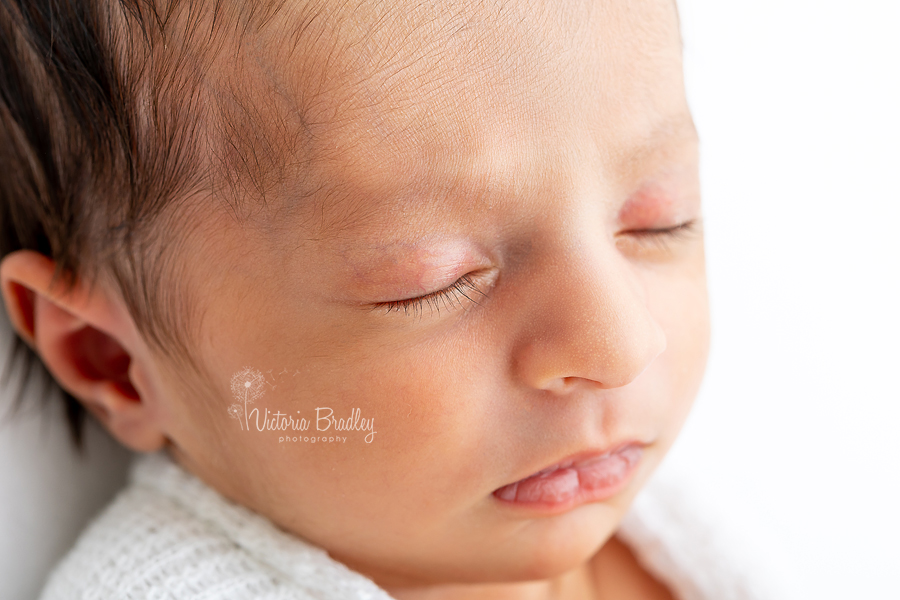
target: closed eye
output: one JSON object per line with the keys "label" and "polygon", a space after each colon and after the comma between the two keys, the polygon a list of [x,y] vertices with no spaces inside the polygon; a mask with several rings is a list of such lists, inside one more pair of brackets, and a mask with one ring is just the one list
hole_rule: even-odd
{"label": "closed eye", "polygon": [[[426,308],[439,314],[441,310],[450,311],[474,305],[479,305],[488,296],[479,285],[478,278],[474,273],[468,273],[446,288],[421,296],[406,299],[374,303],[370,306],[372,310],[380,310],[386,313],[403,313],[408,316],[421,316]],[[651,229],[638,229],[623,231],[619,235],[626,235],[640,245],[665,251],[671,250],[673,242],[694,237],[701,233],[701,219],[694,218],[677,225],[665,228]]]}
{"label": "closed eye", "polygon": [[639,244],[648,248],[654,248],[665,251],[670,251],[675,242],[696,237],[701,234],[701,218],[694,218],[680,224],[666,228],[652,229],[638,229],[623,231],[618,235],[627,235]]}
{"label": "closed eye", "polygon": [[449,311],[473,305],[479,305],[486,295],[480,288],[473,273],[469,273],[461,277],[448,287],[422,296],[400,300],[374,303],[371,310],[382,310],[386,313],[397,312],[402,312],[406,315],[420,316],[426,308],[439,312],[443,309]]}

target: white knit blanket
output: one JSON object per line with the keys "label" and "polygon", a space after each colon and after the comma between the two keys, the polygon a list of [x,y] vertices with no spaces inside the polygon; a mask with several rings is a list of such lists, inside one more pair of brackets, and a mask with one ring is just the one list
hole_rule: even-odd
{"label": "white knit blanket", "polygon": [[[326,552],[282,531],[261,516],[231,502],[174,463],[165,453],[138,456],[131,470],[130,483],[90,525],[49,578],[40,600],[132,600],[193,599],[391,600],[389,595],[372,581],[330,558]],[[669,586],[681,600],[754,600],[768,598],[715,542],[708,529],[692,515],[672,487],[652,482],[640,493],[618,532],[645,567]]]}

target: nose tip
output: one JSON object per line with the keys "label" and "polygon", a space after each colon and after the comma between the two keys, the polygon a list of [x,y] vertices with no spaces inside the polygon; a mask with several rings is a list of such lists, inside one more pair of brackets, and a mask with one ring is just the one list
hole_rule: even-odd
{"label": "nose tip", "polygon": [[620,274],[618,278],[608,272],[601,276],[582,278],[569,289],[557,289],[550,300],[552,307],[526,337],[517,352],[517,365],[520,378],[534,388],[562,394],[581,386],[608,388],[623,387],[638,378],[667,347],[665,332],[654,317],[645,300],[628,278]]}

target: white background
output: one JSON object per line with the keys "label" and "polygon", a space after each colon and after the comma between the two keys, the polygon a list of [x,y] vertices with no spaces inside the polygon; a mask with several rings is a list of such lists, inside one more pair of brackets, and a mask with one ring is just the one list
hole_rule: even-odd
{"label": "white background", "polygon": [[[900,435],[900,349],[900,267],[900,3],[874,0],[853,2],[774,0],[736,3],[720,0],[680,1],[689,96],[701,137],[710,289],[714,332],[709,369],[696,408],[663,468],[681,472],[745,539],[780,569],[782,588],[794,599],[900,598],[900,517]],[[92,438],[93,465],[82,465],[71,456],[60,430],[41,428],[33,418],[0,430],[0,598],[33,598],[44,570],[66,548],[87,517],[108,498],[122,472],[123,455],[101,437]]]}
{"label": "white background", "polygon": [[693,413],[665,466],[686,469],[715,505],[733,516],[730,522],[780,564],[785,588],[794,599],[900,598],[900,381],[900,73],[900,3],[874,0],[855,2],[762,0],[738,2],[684,0],[680,3],[689,98],[702,141],[702,172],[713,327],[713,344],[707,376]]}

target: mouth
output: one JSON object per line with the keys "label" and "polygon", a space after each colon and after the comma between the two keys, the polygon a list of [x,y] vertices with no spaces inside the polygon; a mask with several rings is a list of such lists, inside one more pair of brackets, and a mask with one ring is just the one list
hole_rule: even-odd
{"label": "mouth", "polygon": [[529,476],[499,488],[493,492],[494,496],[506,504],[553,511],[563,510],[589,502],[596,502],[612,497],[623,489],[631,479],[643,455],[643,444],[636,442],[627,442],[605,452],[582,453],[549,466]]}

